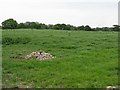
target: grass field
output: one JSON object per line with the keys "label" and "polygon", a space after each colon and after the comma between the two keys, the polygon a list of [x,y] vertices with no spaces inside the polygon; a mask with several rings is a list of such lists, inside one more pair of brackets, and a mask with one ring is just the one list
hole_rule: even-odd
{"label": "grass field", "polygon": [[[118,75],[117,77],[118,71],[118,37],[118,33],[116,32],[109,32],[93,31],[95,32],[89,31],[78,31],[56,30],[24,30],[20,29],[22,30],[3,30],[2,33],[2,37],[3,39],[7,37],[14,39],[17,38],[22,39],[23,41],[16,43],[11,43],[8,45],[3,45],[2,48],[2,55],[3,59],[2,61],[3,71],[2,69],[3,75],[2,74],[3,82],[3,87],[16,87],[14,86],[23,87],[30,87],[55,88],[103,88],[107,86],[111,85],[115,86],[118,85]],[[24,56],[34,51],[40,51],[38,50],[42,50],[50,53],[56,56],[56,58],[48,60],[40,61],[35,59],[25,60],[27,59],[17,58],[13,58],[15,57]],[[26,38],[27,38],[29,42],[25,42]]]}

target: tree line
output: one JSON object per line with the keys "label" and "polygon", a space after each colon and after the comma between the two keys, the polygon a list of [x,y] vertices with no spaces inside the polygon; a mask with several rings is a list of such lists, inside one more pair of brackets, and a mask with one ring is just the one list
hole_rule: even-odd
{"label": "tree line", "polygon": [[11,18],[9,19],[8,19],[2,22],[2,24],[1,28],[4,29],[49,29],[64,30],[77,30],[92,31],[119,31],[120,30],[120,26],[118,25],[113,25],[113,27],[106,27],[98,28],[100,27],[92,28],[88,25],[84,26],[83,25],[81,26],[75,26],[68,24],[63,24],[65,23],[61,24],[54,24],[56,25],[51,24],[47,25],[43,23],[35,22],[31,22],[19,23],[15,20]]}

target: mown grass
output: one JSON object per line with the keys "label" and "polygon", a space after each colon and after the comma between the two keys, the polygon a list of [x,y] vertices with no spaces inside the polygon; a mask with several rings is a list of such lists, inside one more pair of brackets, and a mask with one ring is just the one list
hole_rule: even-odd
{"label": "mown grass", "polygon": [[[118,37],[117,32],[104,32],[98,31],[100,32],[84,31],[70,31],[62,30],[64,31],[54,30],[24,30],[20,29],[22,30],[6,30],[2,31],[2,37],[4,40],[7,36],[7,38],[11,38],[14,42],[8,44],[4,43],[2,47],[3,53],[2,52],[3,62],[3,87],[13,87],[17,86],[20,87],[39,87],[46,88],[44,87],[51,88],[103,88],[110,85],[114,85],[114,86],[118,85],[118,42]],[[49,60],[41,61],[33,59],[31,60],[26,60],[22,58],[20,58],[20,56],[24,56],[34,51],[40,51],[38,50],[42,50],[50,53],[56,56],[56,58]],[[23,39],[29,38],[29,42],[25,43],[23,43],[24,40],[22,42],[16,43],[17,38],[21,38]]]}

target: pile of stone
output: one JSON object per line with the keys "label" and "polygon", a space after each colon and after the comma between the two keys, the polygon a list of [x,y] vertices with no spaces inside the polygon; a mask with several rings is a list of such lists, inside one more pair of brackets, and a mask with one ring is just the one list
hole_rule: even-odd
{"label": "pile of stone", "polygon": [[43,51],[35,51],[37,52],[33,52],[28,55],[25,57],[26,59],[35,58],[39,60],[43,60],[55,58],[55,56],[54,56],[49,53],[47,53]]}
{"label": "pile of stone", "polygon": [[114,86],[108,86],[107,85],[106,90],[118,90],[118,88]]}

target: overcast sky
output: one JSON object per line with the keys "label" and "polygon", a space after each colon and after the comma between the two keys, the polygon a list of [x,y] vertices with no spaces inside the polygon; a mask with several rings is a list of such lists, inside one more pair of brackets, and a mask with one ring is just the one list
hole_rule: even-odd
{"label": "overcast sky", "polygon": [[100,27],[111,26],[115,24],[118,24],[118,1],[120,0],[0,0],[0,12],[1,10],[0,17],[0,23],[5,20],[9,18],[13,18],[18,21],[17,22],[36,21],[41,23],[50,24],[62,23],[76,25],[76,26],[85,25],[89,25],[92,27]]}

